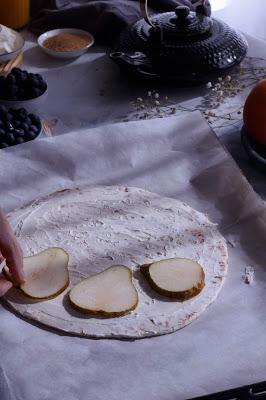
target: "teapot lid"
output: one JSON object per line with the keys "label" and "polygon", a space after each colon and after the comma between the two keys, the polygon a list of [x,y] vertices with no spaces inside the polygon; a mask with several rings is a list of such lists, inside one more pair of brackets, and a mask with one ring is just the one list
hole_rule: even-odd
{"label": "teapot lid", "polygon": [[179,41],[183,39],[187,41],[190,39],[195,40],[199,39],[204,35],[210,32],[212,25],[212,19],[204,15],[199,12],[190,11],[189,7],[185,6],[178,6],[174,12],[168,12],[160,14],[155,15],[150,18],[153,27],[152,30],[160,32],[164,41],[169,42],[174,42]]}

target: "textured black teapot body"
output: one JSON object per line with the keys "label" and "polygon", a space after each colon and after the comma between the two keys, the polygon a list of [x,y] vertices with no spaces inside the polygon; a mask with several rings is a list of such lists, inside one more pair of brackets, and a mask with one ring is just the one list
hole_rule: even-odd
{"label": "textured black teapot body", "polygon": [[122,33],[117,44],[110,54],[111,58],[123,69],[140,77],[150,78],[162,80],[173,80],[182,84],[202,83],[209,80],[214,75],[221,75],[242,61],[247,51],[247,43],[244,37],[231,28],[225,23],[204,15],[199,12],[191,12],[188,7],[178,6],[175,11],[159,14],[139,20],[131,27]]}

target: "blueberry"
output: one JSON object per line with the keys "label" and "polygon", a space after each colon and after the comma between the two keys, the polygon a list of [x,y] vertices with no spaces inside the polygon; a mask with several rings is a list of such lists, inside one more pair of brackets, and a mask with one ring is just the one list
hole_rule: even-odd
{"label": "blueberry", "polygon": [[30,127],[26,122],[22,122],[24,123],[21,123],[21,129],[22,129],[26,132],[30,130]]}
{"label": "blueberry", "polygon": [[6,80],[5,82],[5,77],[1,76],[0,77],[0,87],[2,90],[5,86]]}
{"label": "blueberry", "polygon": [[23,82],[25,86],[30,86],[31,80],[32,79],[28,76],[30,75],[24,74],[24,78],[25,78],[24,82]]}
{"label": "blueberry", "polygon": [[[1,90],[0,94],[0,98],[5,100],[6,98],[6,91],[5,90]],[[0,115],[2,115],[3,114],[0,110]]]}
{"label": "blueberry", "polygon": [[19,128],[20,127],[22,122],[18,119],[17,120],[18,116],[15,116],[14,118],[14,122],[13,120],[12,124],[14,128]]}
{"label": "blueberry", "polygon": [[36,133],[30,130],[27,134],[26,137],[27,140],[32,140],[36,138]]}
{"label": "blueberry", "polygon": [[0,119],[0,127],[1,129],[4,125],[4,122]]}
{"label": "blueberry", "polygon": [[17,75],[21,74],[22,70],[20,68],[14,67],[16,68],[13,68],[11,72],[12,72],[12,74],[16,76]]}
{"label": "blueberry", "polygon": [[7,107],[3,105],[0,105],[0,113],[2,114],[6,114],[8,111]]}
{"label": "blueberry", "polygon": [[43,82],[39,82],[39,88],[42,92],[43,93],[47,90],[47,86],[46,82],[42,81]]}
{"label": "blueberry", "polygon": [[23,74],[22,72],[20,78],[22,82],[25,82],[28,78],[28,77],[27,73],[23,72]]}
{"label": "blueberry", "polygon": [[15,142],[15,135],[14,137],[13,133],[9,132],[8,134],[7,132],[6,139],[7,143],[11,145]]}
{"label": "blueberry", "polygon": [[1,128],[0,129],[0,138],[2,138],[5,134],[5,130]]}
{"label": "blueberry", "polygon": [[30,128],[30,130],[36,133],[37,135],[39,131],[39,128],[35,125],[31,125]]}
{"label": "blueberry", "polygon": [[16,84],[16,78],[13,74],[9,74],[6,79],[7,83],[10,84]]}
{"label": "blueberry", "polygon": [[20,144],[24,143],[24,139],[21,137],[17,137],[16,140],[16,144]]}
{"label": "blueberry", "polygon": [[3,149],[9,147],[9,145],[7,143],[3,142],[1,143],[0,144],[0,148]]}
{"label": "blueberry", "polygon": [[16,77],[17,81],[20,85],[24,85],[24,84],[27,79],[27,77],[22,71],[19,76],[18,74]]}
{"label": "blueberry", "polygon": [[25,108],[20,108],[17,110],[18,114],[24,113],[22,114],[27,114],[27,112]]}
{"label": "blueberry", "polygon": [[6,121],[5,124],[5,129],[7,130],[11,130],[11,132],[14,128],[13,125],[10,121]]}
{"label": "blueberry", "polygon": [[38,130],[38,135],[42,129],[42,125],[41,121],[37,124],[34,125],[36,126]]}
{"label": "blueberry", "polygon": [[14,128],[19,128],[21,125],[22,124],[21,121],[17,120],[15,120],[12,124]]}
{"label": "blueberry", "polygon": [[28,117],[31,121],[31,122],[34,126],[37,122],[38,124],[40,120],[39,118],[36,114],[32,114],[32,113],[28,115]]}
{"label": "blueberry", "polygon": [[8,91],[9,95],[14,96],[15,94],[16,96],[19,91],[19,89],[17,85],[12,85],[8,87]]}
{"label": "blueberry", "polygon": [[36,98],[42,95],[43,93],[40,89],[36,88],[32,89],[32,98]]}
{"label": "blueberry", "polygon": [[39,86],[39,80],[34,77],[33,76],[30,80],[30,83],[32,87],[34,87],[38,88]]}
{"label": "blueberry", "polygon": [[38,81],[43,81],[43,77],[39,74],[35,74],[35,79],[40,80]]}
{"label": "blueberry", "polygon": [[23,88],[19,88],[18,94],[18,98],[22,100],[24,100],[25,96],[25,90]]}
{"label": "blueberry", "polygon": [[28,115],[26,110],[23,108],[22,108],[18,110],[18,113],[19,119],[25,119],[27,116]]}
{"label": "blueberry", "polygon": [[31,99],[33,98],[32,93],[32,89],[26,88],[24,90],[24,99],[27,100]]}
{"label": "blueberry", "polygon": [[20,128],[15,128],[17,129],[13,129],[15,130],[13,131],[16,136],[22,137],[26,134],[25,133],[24,129]]}
{"label": "blueberry", "polygon": [[7,113],[4,118],[5,120],[11,122],[13,119],[13,115],[11,113]]}
{"label": "blueberry", "polygon": [[27,116],[24,121],[24,123],[26,123],[29,127],[32,123],[31,118],[28,116]]}
{"label": "blueberry", "polygon": [[17,112],[17,110],[13,108],[9,108],[8,112],[14,116],[16,116]]}

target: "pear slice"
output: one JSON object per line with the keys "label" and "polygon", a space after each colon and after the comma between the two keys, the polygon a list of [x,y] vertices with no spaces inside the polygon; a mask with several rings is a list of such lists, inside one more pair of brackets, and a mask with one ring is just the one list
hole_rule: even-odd
{"label": "pear slice", "polygon": [[[69,277],[68,268],[69,256],[62,248],[49,248],[37,254],[23,259],[25,279],[25,282],[18,287],[29,297],[37,299],[51,299],[57,296],[65,290],[69,283]],[[10,273],[6,265],[3,271],[8,279],[12,280]]]}
{"label": "pear slice", "polygon": [[148,281],[152,288],[160,294],[170,298],[177,299],[182,301],[193,297],[200,293],[205,285],[205,275],[202,267],[196,262],[190,259],[182,258],[173,258],[171,259],[167,259],[150,264],[141,266],[140,269]]}
{"label": "pear slice", "polygon": [[132,281],[132,272],[128,267],[121,265],[114,265],[100,273],[84,279],[71,289],[69,297],[72,305],[82,312],[88,313],[99,314],[108,317],[115,317],[124,315],[136,308],[138,304],[138,293]]}

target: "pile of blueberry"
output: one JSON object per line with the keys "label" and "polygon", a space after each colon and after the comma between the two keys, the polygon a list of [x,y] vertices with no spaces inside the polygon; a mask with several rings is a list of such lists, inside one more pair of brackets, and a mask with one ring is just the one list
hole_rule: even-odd
{"label": "pile of blueberry", "polygon": [[37,115],[33,114],[28,114],[26,110],[23,108],[18,109],[8,108],[0,104],[0,148],[2,149],[17,144],[19,144],[35,139],[41,130],[41,123],[40,119]]}
{"label": "pile of blueberry", "polygon": [[10,74],[5,77],[0,75],[0,98],[4,100],[19,101],[28,100],[36,98],[42,95],[47,89],[47,84],[43,78],[40,74],[29,73],[25,71],[18,68],[13,68]]}

